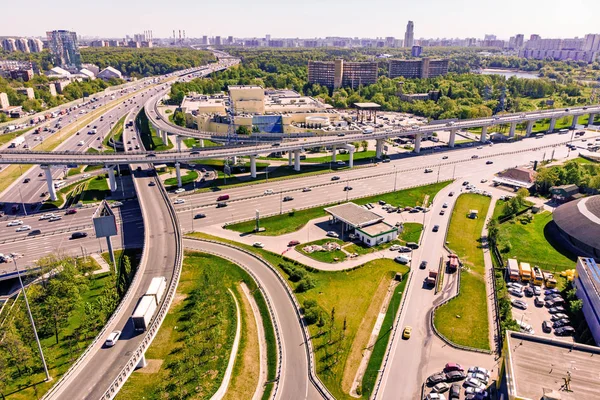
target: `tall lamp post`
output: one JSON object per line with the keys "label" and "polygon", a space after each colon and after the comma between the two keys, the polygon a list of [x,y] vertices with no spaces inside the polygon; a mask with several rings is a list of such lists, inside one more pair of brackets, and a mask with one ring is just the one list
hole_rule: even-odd
{"label": "tall lamp post", "polygon": [[23,294],[30,321],[32,326],[37,345],[44,369],[46,377],[46,381],[51,381],[52,379],[49,374],[49,373],[44,356],[42,348],[37,332],[33,317],[31,312],[26,293],[17,264],[15,257],[13,257],[13,262],[15,266]]}

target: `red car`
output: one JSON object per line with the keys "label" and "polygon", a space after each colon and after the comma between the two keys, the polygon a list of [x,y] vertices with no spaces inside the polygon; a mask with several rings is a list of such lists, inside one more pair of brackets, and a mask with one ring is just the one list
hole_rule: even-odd
{"label": "red car", "polygon": [[455,363],[448,363],[445,365],[444,372],[457,371],[459,371],[464,372],[464,368],[459,364]]}
{"label": "red car", "polygon": [[288,247],[296,246],[297,245],[301,243],[297,240],[293,240],[288,243]]}
{"label": "red car", "polygon": [[76,214],[77,212],[77,210],[75,209],[70,209],[66,211],[65,214],[66,215]]}

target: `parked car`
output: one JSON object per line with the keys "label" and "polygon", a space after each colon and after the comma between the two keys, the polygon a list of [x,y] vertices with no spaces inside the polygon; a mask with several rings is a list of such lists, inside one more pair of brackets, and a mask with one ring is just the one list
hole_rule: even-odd
{"label": "parked car", "polygon": [[432,392],[427,395],[425,399],[428,400],[446,400],[446,398],[444,394],[440,393],[436,393]]}
{"label": "parked car", "polygon": [[558,336],[570,336],[574,334],[575,333],[575,329],[573,327],[569,326],[565,326],[563,327],[562,327],[555,329],[554,333]]}
{"label": "parked car", "polygon": [[478,372],[471,372],[468,374],[468,378],[474,378],[485,384],[487,384],[489,377],[488,375]]}
{"label": "parked car", "polygon": [[549,301],[554,299],[557,298],[561,298],[560,294],[552,293],[554,294],[549,294],[544,297],[545,302],[546,301]]}
{"label": "parked car", "polygon": [[466,374],[462,371],[458,370],[453,370],[455,371],[450,371],[446,373],[447,379],[447,381],[452,382],[454,382],[462,380],[466,378]]}
{"label": "parked car", "polygon": [[452,400],[459,400],[460,398],[461,388],[460,384],[453,384],[450,389],[449,394],[449,399]]}
{"label": "parked car", "polygon": [[411,252],[411,248],[410,248],[406,246],[399,246],[398,251],[401,253]]}
{"label": "parked car", "polygon": [[444,382],[441,382],[432,387],[432,391],[438,393],[440,393],[448,391],[450,387],[449,386],[448,384]]}
{"label": "parked car", "polygon": [[515,296],[520,298],[523,297],[523,293],[522,291],[515,288],[509,288],[508,291],[511,295]]}
{"label": "parked car", "polygon": [[533,289],[530,287],[528,286],[524,288],[524,294],[529,297],[533,297],[534,293]]}
{"label": "parked car", "polygon": [[339,236],[339,234],[334,231],[328,231],[326,234],[326,236],[336,238],[340,237]]}
{"label": "parked car", "polygon": [[542,331],[546,333],[551,333],[552,331],[553,325],[551,321],[544,320],[542,324]]}
{"label": "parked car", "polygon": [[541,287],[537,286],[534,286],[533,288],[534,292],[535,297],[536,296],[540,296],[542,294],[542,290]]}
{"label": "parked car", "polygon": [[564,318],[568,318],[568,315],[567,315],[563,313],[559,313],[555,314],[552,314],[550,317],[551,321],[553,322]]}
{"label": "parked car", "polygon": [[514,307],[519,308],[524,310],[527,309],[527,302],[526,304],[523,300],[513,299],[511,302],[511,303]]}
{"label": "parked car", "polygon": [[451,363],[447,363],[444,368],[444,372],[456,371],[460,371],[464,372],[464,368],[459,364],[450,362]]}
{"label": "parked car", "polygon": [[562,318],[564,319],[560,319],[553,322],[553,328],[558,328],[569,325],[570,324],[570,320],[567,318]]}
{"label": "parked car", "polygon": [[427,380],[427,385],[434,385],[438,383],[443,382],[446,380],[446,374],[442,372],[441,373],[437,373],[428,377]]}
{"label": "parked car", "polygon": [[565,312],[565,308],[561,306],[555,306],[557,307],[553,307],[549,308],[548,312],[552,314],[560,313],[564,313]]}
{"label": "parked car", "polygon": [[549,289],[545,290],[544,294],[546,295],[553,294],[558,294],[561,292],[558,289],[554,288],[553,289]]}
{"label": "parked car", "polygon": [[472,366],[474,367],[470,367],[468,370],[469,373],[479,373],[484,375],[489,378],[490,376],[490,371],[485,368],[480,367],[476,366]]}
{"label": "parked car", "polygon": [[545,302],[538,297],[535,297],[534,300],[534,305],[537,307],[543,307],[545,303],[543,303]]}
{"label": "parked car", "polygon": [[485,384],[484,384],[479,380],[477,378],[469,377],[465,379],[464,385],[465,387],[469,387],[479,389],[483,389],[485,388]]}

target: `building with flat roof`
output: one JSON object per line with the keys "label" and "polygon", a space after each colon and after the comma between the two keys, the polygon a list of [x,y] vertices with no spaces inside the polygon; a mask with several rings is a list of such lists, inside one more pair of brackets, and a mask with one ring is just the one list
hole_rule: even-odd
{"label": "building with flat roof", "polygon": [[547,399],[574,400],[597,399],[600,392],[600,380],[598,376],[600,369],[600,348],[596,347],[569,342],[549,336],[539,336],[511,331],[507,331],[504,344],[505,364],[505,376],[508,395],[508,400],[530,400]]}
{"label": "building with flat roof", "polygon": [[354,203],[350,202],[325,208],[324,210],[333,217],[333,222],[342,222],[342,233],[354,233],[359,240],[369,247],[379,244],[391,241],[396,239],[398,235],[398,228],[384,222],[384,217]]}
{"label": "building with flat roof", "polygon": [[363,86],[373,84],[377,82],[378,70],[378,62],[347,62],[341,59],[333,61],[309,61],[308,66],[308,77],[309,83],[316,83],[331,88],[350,87],[355,88],[362,85]]}
{"label": "building with flat roof", "polygon": [[576,266],[577,273],[574,282],[578,299],[582,300],[583,306],[582,310],[591,333],[597,346],[600,346],[600,268],[593,258],[589,258],[579,257]]}
{"label": "building with flat roof", "polygon": [[389,74],[390,78],[402,77],[409,78],[431,78],[448,74],[448,59],[431,59],[427,57],[420,59],[403,60],[401,59],[389,59]]}

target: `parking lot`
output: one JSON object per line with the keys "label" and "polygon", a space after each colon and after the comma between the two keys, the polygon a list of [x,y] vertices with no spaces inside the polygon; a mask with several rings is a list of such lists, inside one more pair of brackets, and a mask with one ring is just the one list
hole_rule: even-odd
{"label": "parking lot", "polygon": [[457,400],[461,399],[474,400],[482,400],[491,398],[490,393],[491,390],[489,386],[492,382],[490,378],[490,373],[487,369],[476,366],[464,367],[459,364],[453,363],[447,363],[440,372],[434,374],[428,377],[424,389],[425,400]]}

